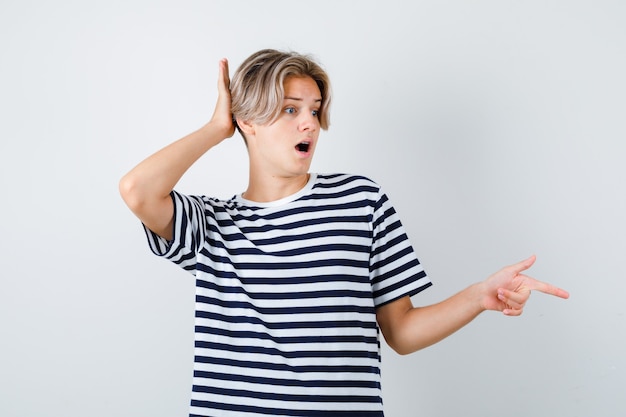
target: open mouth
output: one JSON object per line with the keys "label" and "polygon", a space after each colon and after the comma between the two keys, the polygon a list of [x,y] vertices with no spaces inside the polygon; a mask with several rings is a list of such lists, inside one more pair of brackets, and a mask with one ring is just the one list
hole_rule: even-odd
{"label": "open mouth", "polygon": [[308,142],[302,142],[296,145],[296,149],[300,152],[304,152],[304,153],[308,152],[308,151],[310,147],[310,143]]}

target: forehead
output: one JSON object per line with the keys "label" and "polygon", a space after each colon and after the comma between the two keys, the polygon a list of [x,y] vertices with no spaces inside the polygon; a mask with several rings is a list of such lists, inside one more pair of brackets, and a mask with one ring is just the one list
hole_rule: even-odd
{"label": "forehead", "polygon": [[284,82],[284,87],[285,99],[305,99],[322,100],[320,89],[314,79],[308,76],[301,77],[297,76],[290,76]]}

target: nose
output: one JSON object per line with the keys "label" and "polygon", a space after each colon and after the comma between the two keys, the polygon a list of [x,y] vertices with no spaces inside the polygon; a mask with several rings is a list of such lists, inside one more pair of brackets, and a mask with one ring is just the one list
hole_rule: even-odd
{"label": "nose", "polygon": [[299,125],[299,129],[302,131],[316,131],[319,127],[319,121],[318,117],[311,112],[302,112],[301,115],[301,119]]}

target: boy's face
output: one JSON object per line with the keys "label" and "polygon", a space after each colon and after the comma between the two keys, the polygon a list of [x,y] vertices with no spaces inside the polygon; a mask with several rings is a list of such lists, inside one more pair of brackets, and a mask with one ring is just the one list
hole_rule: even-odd
{"label": "boy's face", "polygon": [[265,173],[282,177],[293,177],[308,173],[320,131],[320,124],[318,116],[322,102],[322,96],[316,82],[311,77],[288,77],[284,84],[285,95],[280,116],[270,124],[260,125],[254,124],[254,138],[248,142],[253,167],[260,169]]}

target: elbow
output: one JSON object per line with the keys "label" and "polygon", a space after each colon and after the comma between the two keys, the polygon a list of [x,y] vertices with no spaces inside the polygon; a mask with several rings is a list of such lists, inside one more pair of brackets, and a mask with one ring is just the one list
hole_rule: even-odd
{"label": "elbow", "polygon": [[410,352],[402,347],[395,344],[393,344],[387,343],[390,348],[397,354],[403,356],[408,355]]}
{"label": "elbow", "polygon": [[398,354],[402,356],[405,356],[415,352],[413,350],[403,348],[393,348],[394,351]]}
{"label": "elbow", "polygon": [[392,341],[387,341],[388,346],[395,352],[400,355],[404,356],[413,353],[419,349],[415,349],[410,347],[405,344]]}
{"label": "elbow", "polygon": [[136,178],[130,174],[126,174],[119,182],[118,186],[120,194],[123,200],[126,204],[131,210],[131,211],[136,212],[143,204]]}
{"label": "elbow", "polygon": [[408,340],[404,338],[399,335],[386,335],[385,340],[387,344],[393,351],[402,356],[411,354],[420,349],[420,347],[413,344]]}
{"label": "elbow", "polygon": [[421,339],[418,335],[419,331],[415,324],[415,312],[419,311],[413,307],[408,296],[379,307],[377,311],[377,321],[381,332],[387,345],[399,355],[407,355],[418,350]]}

